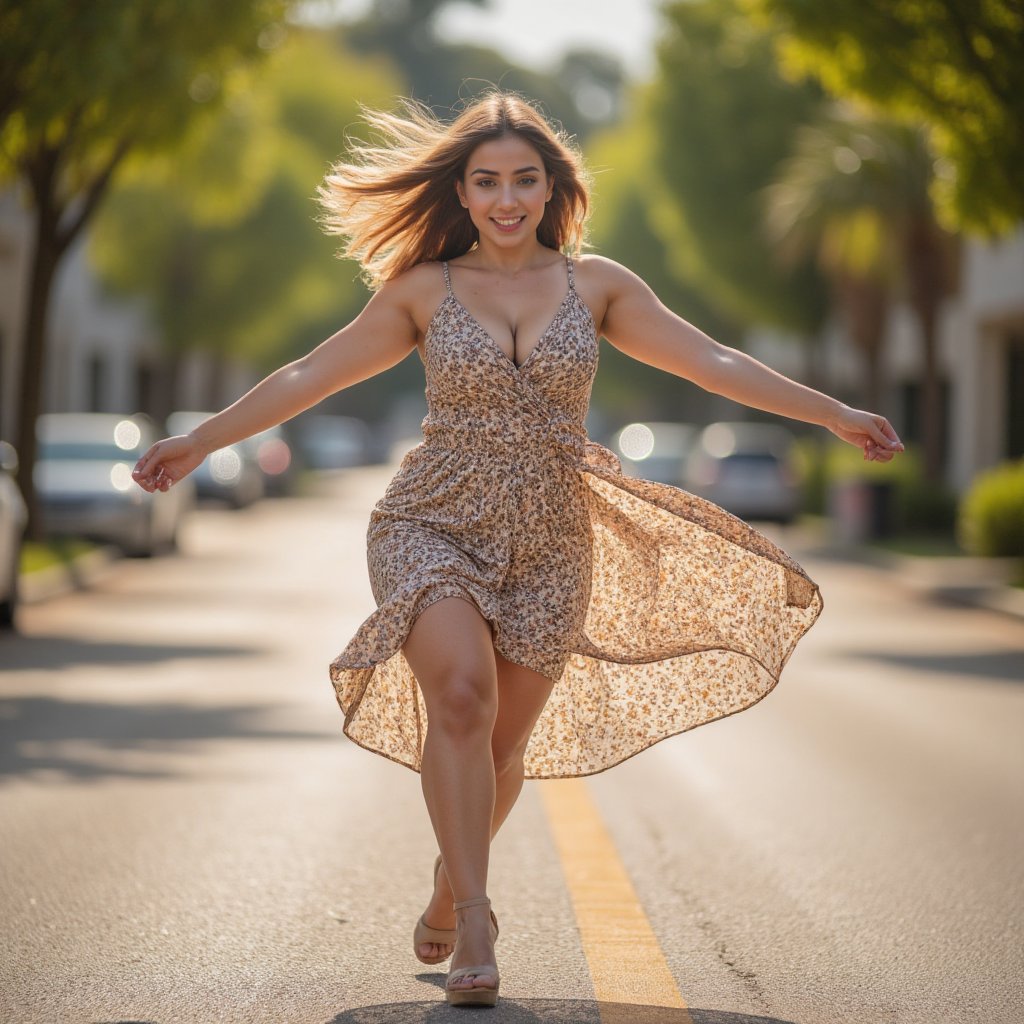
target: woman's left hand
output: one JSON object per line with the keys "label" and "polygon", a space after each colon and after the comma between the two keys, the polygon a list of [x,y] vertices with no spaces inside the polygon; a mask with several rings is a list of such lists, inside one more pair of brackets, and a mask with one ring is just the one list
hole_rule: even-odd
{"label": "woman's left hand", "polygon": [[862,449],[864,460],[887,462],[896,454],[905,450],[895,431],[886,418],[880,415],[843,406],[835,420],[825,425],[839,438]]}

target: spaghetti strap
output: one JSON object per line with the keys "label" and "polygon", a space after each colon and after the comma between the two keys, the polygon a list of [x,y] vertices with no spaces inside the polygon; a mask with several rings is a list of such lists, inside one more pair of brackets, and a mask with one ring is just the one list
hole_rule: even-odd
{"label": "spaghetti strap", "polygon": [[568,280],[569,290],[571,291],[575,291],[575,287],[573,269],[573,259],[566,253],[566,260]]}
{"label": "spaghetti strap", "polygon": [[453,296],[453,292],[450,280],[450,275],[447,261],[443,261],[442,264],[443,273],[448,296]]}

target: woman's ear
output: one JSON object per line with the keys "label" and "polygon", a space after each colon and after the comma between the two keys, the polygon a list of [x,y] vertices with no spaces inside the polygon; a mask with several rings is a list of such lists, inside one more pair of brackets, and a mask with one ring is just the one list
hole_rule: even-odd
{"label": "woman's ear", "polygon": [[554,178],[550,176],[548,180],[548,184],[547,193],[545,199],[545,204],[552,198],[554,187]]}
{"label": "woman's ear", "polygon": [[456,180],[455,185],[456,192],[460,203],[464,208],[468,208],[468,202],[466,198],[462,182],[460,180]]}

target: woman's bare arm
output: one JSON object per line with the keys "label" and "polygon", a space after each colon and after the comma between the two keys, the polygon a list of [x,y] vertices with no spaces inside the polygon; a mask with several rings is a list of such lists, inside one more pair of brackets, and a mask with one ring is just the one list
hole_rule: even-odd
{"label": "woman's bare arm", "polygon": [[633,358],[696,383],[699,387],[754,408],[825,427],[843,439],[862,448],[866,459],[887,461],[904,447],[885,417],[848,407],[834,398],[787,378],[747,354],[720,344],[666,308],[640,278],[612,261],[591,257],[589,262],[600,279],[607,302],[600,332],[616,347]]}
{"label": "woman's bare arm", "polygon": [[415,284],[405,280],[386,284],[370,300],[358,317],[308,354],[276,370],[229,407],[204,421],[189,434],[166,439],[153,445],[138,462],[132,476],[146,491],[165,490],[197,466],[207,454],[292,418],[329,395],[385,371],[405,358],[416,344],[418,330],[410,310]]}

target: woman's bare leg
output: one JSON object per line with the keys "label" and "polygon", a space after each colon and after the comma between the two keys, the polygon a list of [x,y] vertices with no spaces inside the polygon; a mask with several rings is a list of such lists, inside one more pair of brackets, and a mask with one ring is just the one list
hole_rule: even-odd
{"label": "woman's bare leg", "polygon": [[[495,800],[490,832],[491,838],[496,834],[515,804],[522,790],[524,774],[523,757],[529,738],[553,688],[552,681],[533,671],[508,661],[495,650],[494,655],[497,669],[498,711],[492,738],[491,748],[496,778]],[[423,919],[434,928],[454,928],[454,915],[451,909],[453,897],[446,871],[444,867],[438,874],[433,894]],[[449,952],[449,947],[424,943],[419,950],[425,956],[440,956]]]}
{"label": "woman's bare leg", "polygon": [[[452,899],[462,901],[485,895],[491,826],[495,805],[495,772],[491,745],[498,708],[497,674],[489,624],[470,601],[449,597],[427,607],[414,624],[403,650],[423,694],[429,721],[422,758],[421,781],[426,804],[444,861]],[[457,912],[458,940],[451,969],[495,963],[488,907],[476,906]],[[452,927],[450,901],[445,922],[424,918],[432,927]],[[458,987],[475,987],[477,978],[469,975]],[[479,982],[493,985],[493,978],[483,977]]]}

